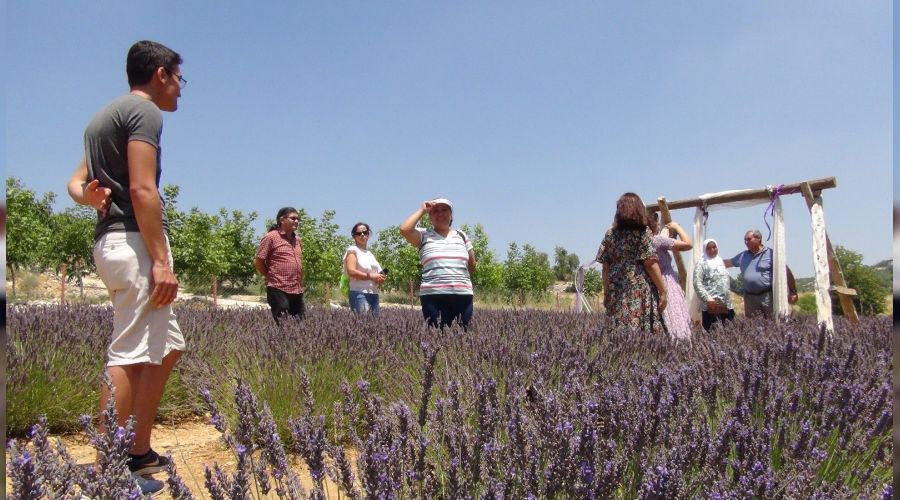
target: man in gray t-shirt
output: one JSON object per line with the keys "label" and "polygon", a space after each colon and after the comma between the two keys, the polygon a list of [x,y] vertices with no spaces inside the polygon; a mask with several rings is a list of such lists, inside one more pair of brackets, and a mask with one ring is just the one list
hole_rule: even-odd
{"label": "man in gray t-shirt", "polygon": [[[738,267],[741,271],[744,281],[744,316],[752,316],[761,313],[764,317],[771,318],[773,313],[772,289],[773,269],[773,257],[771,249],[764,247],[762,243],[762,236],[759,230],[754,229],[746,232],[744,240],[747,250],[739,253],[730,259],[724,259],[725,267]],[[788,266],[786,270],[789,290],[788,299],[790,304],[796,303],[798,299],[797,290],[793,274]]]}
{"label": "man in gray t-shirt", "polygon": [[[98,220],[95,230],[94,258],[98,274],[106,285],[114,308],[112,341],[107,351],[106,371],[116,392],[116,406],[120,425],[124,426],[130,414],[136,416],[135,437],[127,465],[145,494],[161,490],[164,483],[142,477],[165,469],[170,462],[150,447],[151,430],[169,374],[185,348],[185,342],[172,310],[172,303],[177,295],[178,283],[173,271],[162,199],[159,193],[162,119],[161,111],[175,111],[185,82],[181,75],[181,56],[163,45],[148,40],[134,43],[129,51],[126,66],[130,92],[114,100],[95,114],[87,126],[84,135],[85,155],[68,184],[68,193],[77,202],[98,209]],[[101,386],[101,412],[110,396],[110,387]]]}
{"label": "man in gray t-shirt", "polygon": [[[88,177],[99,181],[100,185],[111,189],[110,202],[107,213],[97,221],[95,240],[110,231],[139,231],[130,192],[128,156],[128,142],[139,141],[156,149],[156,160],[154,176],[156,189],[158,188],[161,171],[161,151],[160,142],[163,122],[160,109],[151,101],[140,95],[130,93],[117,98],[104,107],[92,118],[85,131],[84,140]],[[165,211],[161,211],[163,230],[169,231]],[[127,141],[121,140],[109,140],[110,137],[128,137]]]}

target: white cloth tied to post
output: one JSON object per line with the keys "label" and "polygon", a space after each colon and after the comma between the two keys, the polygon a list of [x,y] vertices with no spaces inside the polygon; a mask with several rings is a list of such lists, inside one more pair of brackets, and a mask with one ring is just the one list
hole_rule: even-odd
{"label": "white cloth tied to post", "polygon": [[827,332],[833,332],[832,304],[830,292],[830,269],[828,264],[827,241],[823,209],[821,205],[821,199],[817,198],[810,209],[811,216],[816,293],[817,321],[820,325],[824,324]]}

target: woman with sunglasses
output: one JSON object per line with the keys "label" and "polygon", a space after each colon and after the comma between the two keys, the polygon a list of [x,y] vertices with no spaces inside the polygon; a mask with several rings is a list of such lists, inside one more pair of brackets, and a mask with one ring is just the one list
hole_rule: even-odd
{"label": "woman with sunglasses", "polygon": [[385,282],[386,275],[374,255],[367,248],[371,231],[369,225],[363,222],[359,222],[353,226],[351,233],[354,243],[347,248],[343,256],[344,270],[349,279],[349,301],[351,309],[358,313],[370,312],[376,316],[380,308],[378,291],[380,286]]}

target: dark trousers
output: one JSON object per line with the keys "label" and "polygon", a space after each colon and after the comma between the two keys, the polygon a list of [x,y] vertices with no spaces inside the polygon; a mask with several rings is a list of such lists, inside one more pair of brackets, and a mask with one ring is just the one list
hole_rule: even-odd
{"label": "dark trousers", "polygon": [[291,294],[272,287],[267,287],[267,301],[270,306],[272,314],[276,322],[279,323],[279,318],[285,314],[302,319],[305,314],[305,307],[303,299],[303,293],[297,294]]}
{"label": "dark trousers", "polygon": [[735,313],[733,309],[728,309],[727,313],[721,314],[712,314],[706,311],[702,311],[702,323],[704,330],[709,330],[714,323],[723,323],[724,326],[724,320],[733,321],[735,317]]}
{"label": "dark trousers", "polygon": [[470,321],[473,313],[473,295],[436,294],[438,295],[422,295],[420,298],[423,315],[429,326],[438,327],[438,319],[440,316],[440,327],[450,326],[453,321],[458,320],[465,330]]}

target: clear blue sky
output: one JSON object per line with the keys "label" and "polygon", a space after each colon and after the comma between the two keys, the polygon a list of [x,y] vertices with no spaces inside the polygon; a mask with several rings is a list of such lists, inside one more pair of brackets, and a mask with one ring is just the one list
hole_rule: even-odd
{"label": "clear blue sky", "polygon": [[[456,203],[455,224],[482,222],[501,261],[510,242],[529,243],[550,255],[558,244],[589,261],[612,219],[616,197],[632,189],[646,200],[691,198],[703,193],[836,176],[839,188],[824,192],[826,220],[833,242],[860,251],[868,264],[891,257],[892,155],[892,5],[890,1],[726,2],[268,2],[200,1],[118,2],[8,0],[6,12],[6,175],[20,177],[32,190],[57,192],[59,209],[70,204],[63,185],[81,156],[83,126],[100,106],[128,90],[123,67],[128,46],[141,38],[160,41],[184,55],[183,76],[189,81],[176,113],[164,114],[163,183],[181,186],[180,205],[213,212],[221,207],[259,212],[261,221],[283,205],[302,207],[315,216],[333,208],[344,231],[356,220],[369,221],[375,230],[400,222],[425,199],[443,195]],[[811,276],[809,217],[802,196],[785,198],[789,263],[800,276]],[[728,257],[741,249],[744,229],[765,226],[761,207],[714,213],[708,229]],[[680,210],[675,219],[688,226],[694,213]]]}

